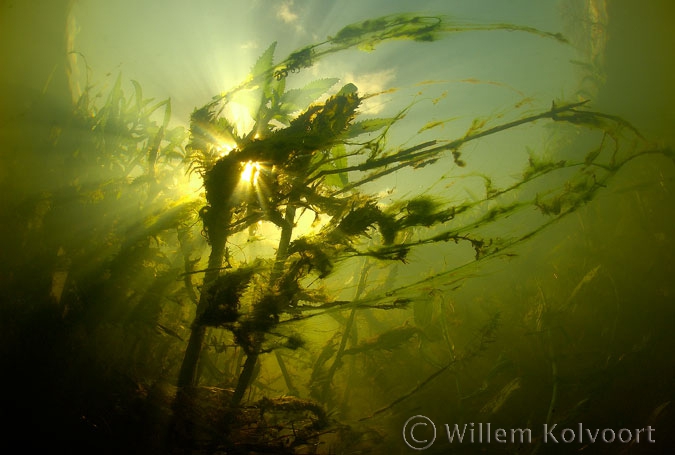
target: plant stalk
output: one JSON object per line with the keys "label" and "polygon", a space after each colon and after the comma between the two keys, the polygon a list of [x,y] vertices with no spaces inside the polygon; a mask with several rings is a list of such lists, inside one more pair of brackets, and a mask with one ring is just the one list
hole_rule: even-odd
{"label": "plant stalk", "polygon": [[180,388],[192,386],[196,386],[198,382],[197,368],[206,333],[206,326],[200,322],[202,314],[208,305],[208,293],[204,291],[218,278],[223,265],[228,229],[231,219],[231,210],[227,207],[223,207],[222,222],[209,228],[209,238],[211,245],[211,252],[209,258],[207,271],[206,271],[193,325],[178,379],[177,386]]}
{"label": "plant stalk", "polygon": [[[276,286],[279,279],[283,274],[285,264],[294,227],[296,211],[295,199],[291,198],[287,204],[284,218],[286,223],[282,229],[275,260],[269,282],[271,291]],[[252,346],[248,354],[241,373],[239,377],[231,403],[233,407],[238,407],[245,393],[253,379],[255,368],[261,349],[265,337],[264,332],[259,331],[254,334]],[[254,308],[253,314],[259,314]]]}

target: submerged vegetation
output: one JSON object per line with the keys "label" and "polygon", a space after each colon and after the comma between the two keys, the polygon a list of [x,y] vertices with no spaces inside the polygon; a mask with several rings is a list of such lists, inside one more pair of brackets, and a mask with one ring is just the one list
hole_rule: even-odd
{"label": "submerged vegetation", "polygon": [[[86,434],[92,444],[113,439],[120,450],[137,440],[145,453],[348,453],[392,445],[387,423],[414,408],[415,399],[426,400],[439,377],[451,383],[461,420],[501,418],[500,410],[527,385],[514,354],[503,347],[488,367],[485,352],[520,325],[544,346],[553,391],[531,410],[545,423],[565,422],[587,405],[586,399],[561,406],[563,363],[558,337],[568,337],[552,315],[565,319],[576,310],[577,295],[603,271],[599,265],[591,267],[571,291],[555,301],[540,288],[522,321],[507,320],[500,305],[460,314],[452,296],[490,264],[512,262],[524,243],[594,199],[626,165],[643,156],[673,158],[672,150],[652,144],[622,118],[593,110],[591,100],[557,100],[535,112],[520,112],[474,120],[461,137],[430,137],[440,132],[424,113],[431,101],[418,99],[386,117],[374,118],[361,113],[361,106],[385,93],[364,93],[352,82],[326,77],[291,86],[292,81],[332,54],[352,49],[371,52],[388,40],[411,40],[421,46],[458,32],[508,30],[566,45],[564,36],[514,24],[467,24],[438,17],[400,14],[349,24],[322,42],[297,49],[278,61],[275,42],[260,56],[243,83],[193,111],[188,128],[171,125],[171,101],[145,100],[140,82],[132,81],[133,95],[124,93],[121,75],[101,102],[87,89],[68,121],[50,140],[60,187],[23,201],[18,215],[28,259],[24,271],[39,259],[42,268],[30,276],[39,285],[25,291],[17,276],[10,284],[15,299],[7,340],[30,338],[32,303],[50,299],[46,325],[55,363],[37,369],[44,374],[59,365],[68,399],[77,395],[76,377],[92,387],[79,402],[62,403],[54,390],[43,390],[39,398],[53,407],[72,409],[62,430]],[[559,139],[557,151],[529,150],[520,174],[505,183],[472,163],[470,145],[544,122]],[[388,179],[399,172],[411,179],[431,169],[439,171],[419,189],[401,195]],[[404,143],[392,145],[392,133],[405,124],[419,132]],[[244,106],[253,126],[244,132],[232,112],[234,103]],[[470,180],[474,195],[431,189]],[[188,187],[197,178],[204,194],[191,197]],[[473,365],[475,378],[470,386],[459,375]],[[24,346],[13,356],[33,355],[35,347]],[[419,256],[433,251],[430,268]],[[83,232],[68,227],[82,219]]]}

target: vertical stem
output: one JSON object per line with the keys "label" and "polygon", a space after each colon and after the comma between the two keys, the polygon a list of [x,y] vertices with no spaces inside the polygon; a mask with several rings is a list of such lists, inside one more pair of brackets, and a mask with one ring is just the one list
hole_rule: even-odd
{"label": "vertical stem", "polygon": [[[325,401],[332,382],[333,377],[337,370],[341,365],[342,361],[342,357],[345,350],[347,341],[352,331],[356,313],[356,308],[353,308],[350,313],[339,347],[334,360],[328,373],[321,392],[324,401]],[[358,299],[364,291],[370,266],[366,259],[362,267],[354,299]]]}
{"label": "vertical stem", "polygon": [[[269,282],[272,289],[280,278],[282,276],[294,227],[296,210],[294,198],[290,198],[286,208],[284,219],[286,223],[282,229],[276,256]],[[248,353],[234,393],[232,399],[232,407],[238,407],[245,393],[253,379],[255,369],[265,335],[263,332],[256,332],[253,337],[253,345]],[[254,308],[253,314],[257,313]]]}
{"label": "vertical stem", "polygon": [[262,335],[256,333],[256,337],[254,351],[248,354],[241,373],[239,377],[235,391],[233,395],[231,403],[232,407],[238,407],[249,385],[252,381],[255,368],[259,354],[259,347],[264,339]]}
{"label": "vertical stem", "polygon": [[289,204],[286,209],[285,216],[285,224],[282,230],[277,251],[275,262],[270,279],[270,283],[274,286],[283,273],[285,261],[286,261],[288,249],[294,228],[296,209],[294,202],[296,201],[289,201]]}
{"label": "vertical stem", "polygon": [[211,227],[210,232],[211,252],[209,257],[208,268],[205,275],[198,305],[190,336],[179,375],[177,385],[179,388],[196,385],[198,381],[197,372],[197,367],[206,333],[206,327],[200,322],[201,316],[208,304],[206,290],[210,284],[218,278],[223,264],[227,234],[227,227],[231,219],[231,211],[226,207],[223,219],[223,223],[218,223],[218,226]]}
{"label": "vertical stem", "polygon": [[[551,363],[551,371],[553,386],[552,384],[551,398],[548,409],[545,422],[546,425],[551,425],[552,417],[557,405],[558,393],[558,382],[559,384],[558,370],[550,327],[546,322],[545,332],[546,338],[546,343],[548,346],[548,356]],[[548,312],[548,307],[546,299],[541,286],[537,285],[542,301],[543,308],[542,313]],[[532,452],[534,455],[539,450],[541,443],[541,439]],[[540,329],[544,327],[539,327]]]}
{"label": "vertical stem", "polygon": [[298,391],[293,384],[292,379],[286,367],[285,363],[278,350],[275,350],[275,355],[276,359],[281,371],[288,390],[291,396],[298,396]]}
{"label": "vertical stem", "polygon": [[[186,350],[179,374],[177,384],[178,389],[174,400],[174,413],[169,427],[173,430],[167,431],[166,438],[174,437],[173,429],[180,425],[181,413],[175,410],[184,406],[191,406],[187,391],[198,384],[198,365],[206,333],[207,327],[200,322],[202,314],[208,305],[206,288],[218,278],[223,262],[229,222],[232,214],[228,208],[222,218],[228,223],[217,227],[211,226],[209,238],[211,245],[211,251],[195,316]],[[164,444],[170,444],[169,438],[165,440]],[[189,439],[195,435],[190,434],[185,436]],[[193,431],[188,428],[188,432]]]}

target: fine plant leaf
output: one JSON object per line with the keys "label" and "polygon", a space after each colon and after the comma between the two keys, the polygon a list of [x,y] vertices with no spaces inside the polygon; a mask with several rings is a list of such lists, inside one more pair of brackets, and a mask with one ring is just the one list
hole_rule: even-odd
{"label": "fine plant leaf", "polygon": [[418,133],[424,132],[424,131],[439,127],[443,127],[446,123],[453,121],[459,118],[460,117],[453,117],[448,119],[436,121],[432,121],[428,122],[418,130]]}
{"label": "fine plant leaf", "polygon": [[142,109],[143,103],[142,88],[138,81],[134,80],[131,80],[132,83],[134,87],[135,92],[135,96],[136,106],[139,113]]}
{"label": "fine plant leaf", "polygon": [[[338,144],[331,149],[331,156],[333,158],[320,169],[324,170],[337,170],[344,169],[347,165],[346,147],[342,144]],[[333,186],[342,189],[349,183],[347,172],[340,172],[338,173],[333,173],[326,175],[324,183],[329,186]]]}
{"label": "fine plant leaf", "polygon": [[351,139],[357,137],[363,134],[375,132],[383,128],[391,126],[394,122],[401,118],[399,117],[392,117],[390,118],[385,118],[369,119],[353,123],[346,132],[345,139]]}
{"label": "fine plant leaf", "polygon": [[512,395],[515,392],[521,388],[521,381],[519,377],[516,377],[508,383],[487,403],[481,408],[480,413],[486,415],[492,415],[498,412]]}
{"label": "fine plant leaf", "polygon": [[340,80],[337,78],[325,78],[313,81],[301,88],[289,90],[282,95],[280,101],[281,108],[284,112],[289,113],[303,109],[318,98],[325,93]]}
{"label": "fine plant leaf", "polygon": [[349,25],[343,28],[331,39],[331,43],[347,46],[358,46],[360,50],[371,51],[382,41],[396,39],[422,41],[434,41],[441,30],[442,19],[435,17],[425,17],[406,14],[399,14],[367,20]]}
{"label": "fine plant leaf", "polygon": [[169,97],[167,100],[166,98],[166,104],[163,121],[162,126],[163,130],[167,128],[171,117],[171,101]]}
{"label": "fine plant leaf", "polygon": [[254,65],[251,71],[251,77],[255,78],[261,75],[270,70],[273,64],[274,53],[276,48],[277,43],[275,40],[258,59]]}
{"label": "fine plant leaf", "polygon": [[[156,111],[163,106],[168,106],[166,105],[170,104],[170,99],[166,99],[156,103],[148,109],[148,111],[144,114],[149,117],[151,115]],[[169,118],[170,116],[170,106],[169,109]]]}

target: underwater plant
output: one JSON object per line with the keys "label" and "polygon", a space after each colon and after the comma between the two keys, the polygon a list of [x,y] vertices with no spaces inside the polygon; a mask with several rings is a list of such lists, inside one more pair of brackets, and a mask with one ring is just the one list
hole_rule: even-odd
{"label": "underwater plant", "polygon": [[[621,118],[588,109],[588,100],[570,102],[554,101],[548,109],[501,123],[476,119],[463,136],[453,139],[425,139],[411,145],[393,147],[387,143],[388,135],[415,106],[411,105],[389,118],[359,118],[359,106],[380,93],[361,93],[351,81],[326,96],[339,80],[319,79],[298,88],[286,89],[287,81],[329,54],[354,47],[371,52],[380,42],[395,39],[434,41],[450,31],[516,29],[565,42],[563,36],[514,25],[460,26],[437,16],[394,15],[348,25],[324,42],[301,48],[279,62],[274,62],[275,42],[259,58],[246,81],[193,112],[185,161],[204,181],[206,204],[199,213],[211,249],[188,345],[178,379],[179,395],[199,383],[198,366],[209,328],[226,329],[233,354],[228,357],[234,364],[230,407],[237,409],[260,373],[260,357],[271,352],[289,392],[296,397],[300,393],[279,350],[308,350],[308,342],[295,327],[308,319],[349,311],[339,343],[330,339],[314,360],[309,387],[311,396],[319,403],[335,405],[333,379],[347,357],[391,350],[429,336],[422,320],[385,331],[366,341],[349,343],[357,310],[405,309],[420,301],[422,289],[456,289],[467,276],[467,269],[488,258],[510,258],[510,248],[528,239],[591,200],[625,164],[641,155],[668,152],[657,148],[636,148],[641,135]],[[499,188],[484,174],[484,197],[458,203],[422,194],[384,204],[363,188],[396,172],[438,165],[466,168],[464,148],[470,143],[543,120],[593,132],[599,140],[582,158],[548,161],[533,151],[520,179]],[[374,283],[382,283],[401,263],[407,264],[417,248],[450,243],[468,245],[473,250],[474,260],[398,286],[367,286],[368,270],[375,263],[392,264]],[[435,377],[480,353],[494,339],[499,315],[490,316],[475,346],[440,367],[424,381],[375,415],[419,392]],[[242,232],[252,242],[260,241],[255,234],[265,226],[277,243],[272,254],[248,258],[231,253],[232,239]],[[354,298],[340,299],[331,279],[361,260],[362,265]],[[535,210],[541,216],[518,227],[509,237],[489,235],[489,227],[523,215],[532,216]],[[239,131],[228,104],[245,102],[254,126],[248,131]],[[317,409],[315,404],[298,398],[293,409]],[[298,226],[306,219],[313,219],[310,233],[303,232]],[[561,186],[545,186],[546,179],[554,180],[563,177]],[[320,417],[314,427],[318,433],[328,421]],[[426,124],[420,133],[438,125]]]}
{"label": "underwater plant", "polygon": [[[56,327],[70,334],[52,349],[62,355],[39,371],[62,369],[69,393],[59,402],[57,390],[41,391],[60,407],[74,395],[68,415],[83,430],[123,448],[134,439],[144,441],[142,451],[162,453],[318,453],[371,452],[386,446],[387,425],[425,401],[432,408],[446,405],[433,397],[440,389],[452,398],[458,421],[499,416],[525,389],[537,391],[542,405],[523,418],[539,415],[546,424],[574,418],[590,401],[570,393],[570,354],[581,350],[560,321],[587,310],[578,303],[591,284],[603,280],[618,289],[603,263],[582,264],[569,289],[553,297],[530,269],[508,285],[527,310],[517,320],[496,289],[481,289],[474,301],[462,303],[464,289],[497,267],[518,267],[518,256],[543,254],[533,239],[571,214],[580,214],[628,164],[642,157],[674,158],[671,149],[651,143],[623,118],[594,110],[586,96],[544,101],[538,108],[527,95],[498,82],[467,79],[460,83],[486,84],[517,93],[521,98],[505,111],[461,119],[433,113],[444,99],[449,81],[420,81],[416,86],[372,89],[349,76],[334,77],[322,63],[344,52],[378,52],[383,44],[430,46],[456,33],[504,31],[520,33],[567,47],[565,36],[511,23],[475,24],[428,14],[396,14],[349,24],[322,41],[294,49],[278,60],[276,41],[264,51],[242,82],[192,112],[188,127],[172,126],[171,101],[145,99],[140,83],[131,81],[131,97],[124,93],[121,74],[103,96],[88,86],[62,130],[55,128],[51,140],[56,187],[22,203],[26,227],[21,235],[29,270],[41,259],[44,266],[29,275],[46,289]],[[533,127],[546,129],[547,143],[529,148],[513,137]],[[545,380],[521,371],[537,361],[547,370]],[[616,333],[617,321],[603,325],[597,338]],[[605,359],[607,368],[621,369],[623,355]],[[494,170],[504,163],[519,170],[508,176]],[[103,220],[72,228],[74,220]],[[7,337],[21,339],[25,333],[13,328]],[[388,103],[384,113],[371,108],[378,102]],[[642,353],[648,342],[625,349]],[[656,409],[654,419],[667,409],[667,402]],[[204,193],[192,195],[196,179]],[[16,301],[32,301],[28,293]],[[89,386],[80,396],[79,384]]]}

